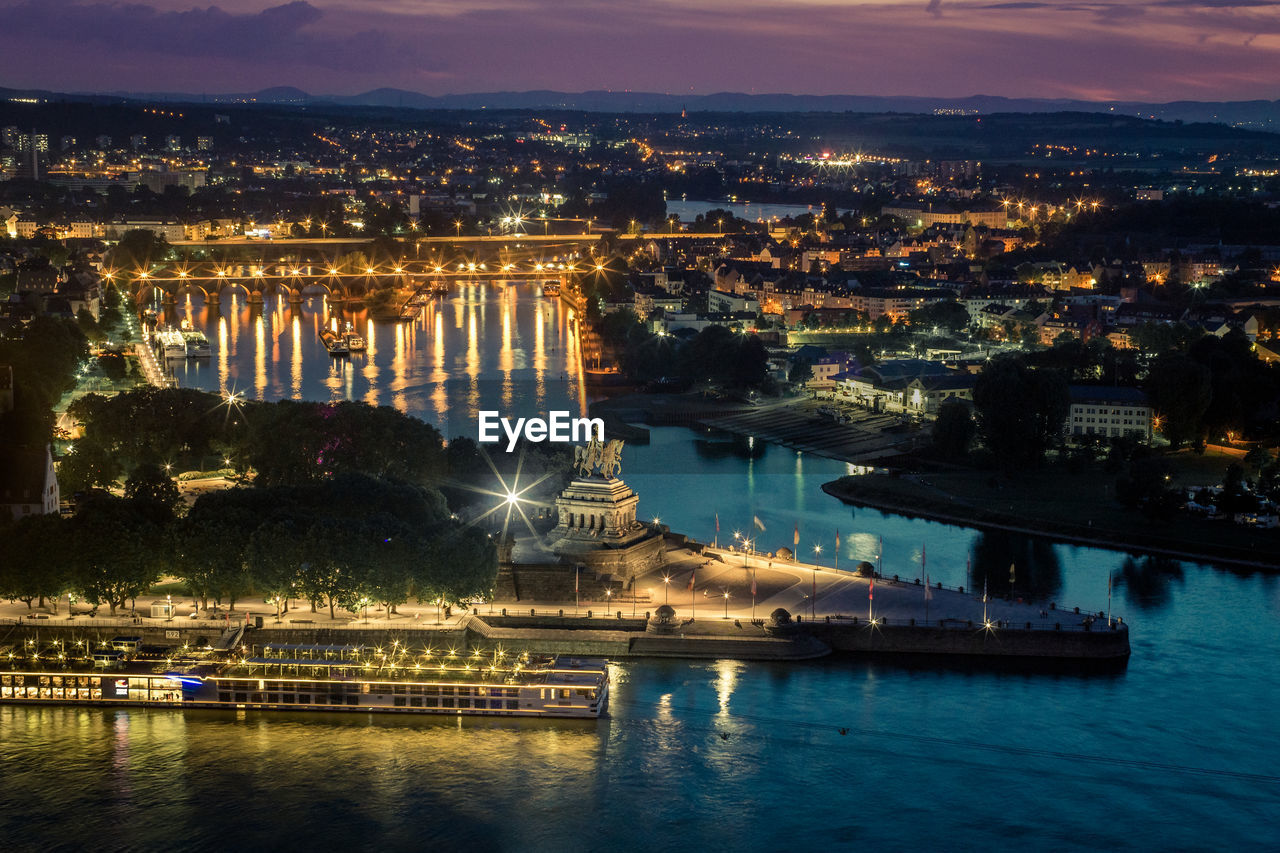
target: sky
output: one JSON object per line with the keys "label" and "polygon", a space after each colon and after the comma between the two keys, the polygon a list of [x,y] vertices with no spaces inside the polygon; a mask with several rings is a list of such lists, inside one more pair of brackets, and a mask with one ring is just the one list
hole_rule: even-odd
{"label": "sky", "polygon": [[873,0],[292,0],[224,0],[216,5],[196,5],[188,0],[0,0],[0,86],[71,91],[234,93],[292,85],[314,94],[355,94],[383,86],[439,94],[547,89],[564,91],[609,90],[707,94],[725,91],[764,93],[1028,97],[1155,101],[1280,99],[1280,0]]}

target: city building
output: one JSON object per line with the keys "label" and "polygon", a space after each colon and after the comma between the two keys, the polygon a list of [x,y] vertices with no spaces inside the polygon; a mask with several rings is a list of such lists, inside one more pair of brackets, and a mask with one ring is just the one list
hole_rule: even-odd
{"label": "city building", "polygon": [[8,512],[14,520],[31,515],[58,513],[60,506],[60,494],[50,447],[47,445],[41,448],[7,448],[0,451],[0,512]]}
{"label": "city building", "polygon": [[1152,438],[1154,421],[1152,409],[1144,392],[1136,388],[1071,385],[1070,390],[1070,409],[1066,425],[1068,434],[1073,439],[1090,436],[1114,438],[1125,437],[1147,442]]}

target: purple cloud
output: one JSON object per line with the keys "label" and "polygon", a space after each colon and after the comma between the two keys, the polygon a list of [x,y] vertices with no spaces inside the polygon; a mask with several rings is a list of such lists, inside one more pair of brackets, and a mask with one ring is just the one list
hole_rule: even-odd
{"label": "purple cloud", "polygon": [[145,3],[82,3],[75,0],[27,0],[0,8],[0,32],[6,37],[21,37],[82,45],[107,45],[114,51],[209,59],[226,59],[345,68],[375,67],[386,70],[405,68],[415,61],[415,52],[382,30],[368,29],[342,34],[322,31],[314,27],[326,16],[323,11],[305,0],[299,0],[246,13],[230,13],[217,6],[166,11]]}

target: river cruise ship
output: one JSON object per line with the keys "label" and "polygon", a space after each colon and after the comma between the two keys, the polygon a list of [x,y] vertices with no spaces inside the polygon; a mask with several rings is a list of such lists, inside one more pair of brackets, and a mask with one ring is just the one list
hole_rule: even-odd
{"label": "river cruise ship", "polygon": [[187,343],[181,330],[166,327],[158,330],[155,335],[156,347],[165,359],[184,359],[188,356]]}
{"label": "river cruise ship", "polygon": [[452,650],[421,649],[413,651],[397,642],[385,647],[288,644],[244,647],[230,653],[207,650],[141,647],[130,653],[110,642],[85,645],[60,643],[0,648],[0,702],[289,711],[343,711],[527,717],[597,718],[606,711],[609,683],[607,665],[601,659],[515,655],[499,650],[461,654]]}

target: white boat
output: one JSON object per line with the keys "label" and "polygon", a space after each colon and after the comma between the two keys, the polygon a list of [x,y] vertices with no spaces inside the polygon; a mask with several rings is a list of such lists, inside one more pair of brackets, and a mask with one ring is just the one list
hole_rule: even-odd
{"label": "white boat", "polygon": [[185,359],[187,355],[187,344],[182,332],[176,329],[166,327],[157,330],[155,338],[158,351],[166,359]]}
{"label": "white boat", "polygon": [[349,346],[344,338],[328,330],[320,331],[320,338],[328,353],[332,356],[345,356],[349,354],[350,350]]}
{"label": "white boat", "polygon": [[367,350],[367,343],[363,337],[356,332],[354,326],[348,321],[345,325],[342,335],[342,339],[350,352],[363,352]]}
{"label": "white boat", "polygon": [[144,654],[113,649],[76,653],[53,644],[10,655],[0,672],[0,703],[292,711],[340,711],[493,716],[598,718],[607,711],[609,680],[606,662],[599,659],[474,652],[468,656],[425,649],[416,652],[398,645],[390,655],[366,646],[289,644],[243,647],[237,652],[163,650]]}
{"label": "white boat", "polygon": [[186,347],[186,357],[191,358],[204,358],[211,357],[211,348],[209,340],[203,332],[196,330],[187,330],[182,332]]}

